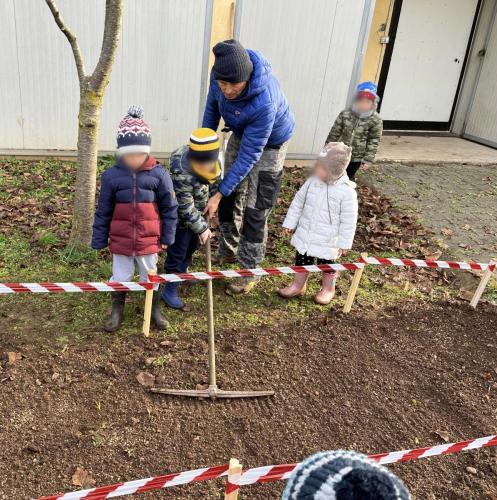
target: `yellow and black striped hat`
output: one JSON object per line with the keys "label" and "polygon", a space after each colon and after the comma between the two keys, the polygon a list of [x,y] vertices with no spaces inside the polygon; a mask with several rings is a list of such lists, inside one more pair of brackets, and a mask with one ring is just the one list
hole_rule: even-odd
{"label": "yellow and black striped hat", "polygon": [[198,128],[193,131],[190,137],[189,144],[189,158],[194,161],[201,163],[216,161],[218,159],[220,146],[220,141],[219,137],[215,131],[209,128]]}

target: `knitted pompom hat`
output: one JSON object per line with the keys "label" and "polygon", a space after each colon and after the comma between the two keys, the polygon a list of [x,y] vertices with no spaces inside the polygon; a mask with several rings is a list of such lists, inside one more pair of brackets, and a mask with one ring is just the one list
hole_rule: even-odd
{"label": "knitted pompom hat", "polygon": [[117,135],[117,152],[118,156],[129,153],[150,153],[151,139],[151,131],[149,125],[143,120],[144,111],[139,105],[131,105],[126,114],[119,124]]}
{"label": "knitted pompom hat", "polygon": [[315,454],[297,466],[287,483],[281,500],[407,500],[411,498],[409,492],[401,480],[387,469],[365,456],[354,452],[339,450]]}
{"label": "knitted pompom hat", "polygon": [[343,176],[350,161],[352,152],[352,148],[346,145],[342,142],[329,142],[320,152],[316,161],[316,165],[320,165],[326,170],[327,174],[326,181],[330,183],[335,181]]}
{"label": "knitted pompom hat", "polygon": [[201,163],[217,161],[219,156],[220,146],[220,142],[219,137],[215,131],[209,128],[199,128],[194,130],[190,136],[188,156],[191,160]]}

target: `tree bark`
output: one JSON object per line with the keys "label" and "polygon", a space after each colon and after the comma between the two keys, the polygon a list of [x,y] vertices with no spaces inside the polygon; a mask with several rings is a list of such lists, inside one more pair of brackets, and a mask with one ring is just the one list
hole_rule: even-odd
{"label": "tree bark", "polygon": [[80,92],[80,99],[78,123],[78,159],[73,210],[73,217],[70,244],[75,245],[89,245],[91,241],[95,204],[98,150],[99,123],[103,99],[103,94],[98,94],[91,90],[82,88]]}
{"label": "tree bark", "polygon": [[55,0],[45,0],[51,12],[58,27],[66,37],[71,46],[77,70],[80,87],[80,97],[78,121],[78,155],[72,228],[69,244],[74,245],[89,245],[91,241],[92,229],[95,207],[96,179],[97,167],[99,126],[104,94],[109,80],[121,32],[123,9],[124,0],[106,0],[105,17],[105,24],[102,45],[97,65],[91,75],[86,75],[83,57],[76,36],[66,24],[59,11]]}

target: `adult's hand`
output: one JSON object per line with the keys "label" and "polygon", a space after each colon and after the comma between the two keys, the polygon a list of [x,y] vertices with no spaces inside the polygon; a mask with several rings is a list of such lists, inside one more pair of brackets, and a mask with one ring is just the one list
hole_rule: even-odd
{"label": "adult's hand", "polygon": [[222,194],[219,192],[215,194],[208,200],[205,210],[204,208],[204,214],[208,214],[208,219],[213,219],[216,215],[218,208],[220,202],[222,198]]}

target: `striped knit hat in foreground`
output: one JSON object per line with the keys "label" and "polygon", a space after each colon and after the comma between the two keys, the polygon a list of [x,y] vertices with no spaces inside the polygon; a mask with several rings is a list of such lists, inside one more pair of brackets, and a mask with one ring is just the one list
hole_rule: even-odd
{"label": "striped knit hat in foreground", "polygon": [[188,156],[190,160],[200,163],[207,163],[217,161],[218,159],[220,147],[220,142],[219,137],[215,131],[209,128],[198,128],[193,131],[190,137],[189,144],[189,149]]}
{"label": "striped knit hat in foreground", "polygon": [[117,154],[120,156],[129,153],[150,153],[151,139],[151,131],[149,126],[143,119],[144,111],[139,105],[130,106],[126,115],[119,124],[117,135]]}
{"label": "striped knit hat in foreground", "polygon": [[407,500],[411,498],[409,493],[402,481],[387,469],[364,455],[348,451],[338,450],[318,453],[308,458],[296,468],[287,483],[281,500]]}

